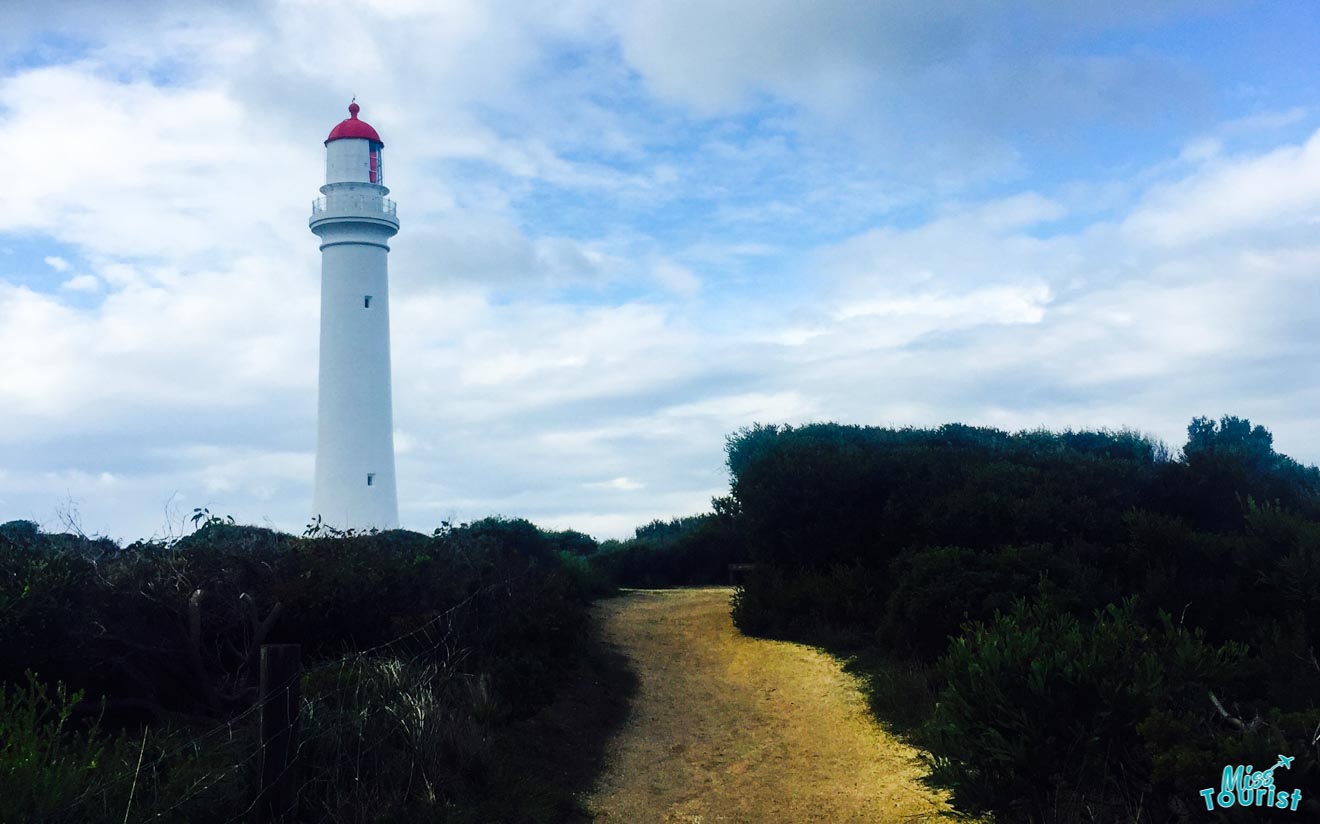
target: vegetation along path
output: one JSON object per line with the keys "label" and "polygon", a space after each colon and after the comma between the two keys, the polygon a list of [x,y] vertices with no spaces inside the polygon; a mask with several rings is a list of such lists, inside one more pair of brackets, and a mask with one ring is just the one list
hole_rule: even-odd
{"label": "vegetation along path", "polygon": [[640,679],[630,717],[607,751],[606,768],[588,805],[598,822],[714,824],[718,822],[888,822],[937,821],[948,803],[918,782],[921,771],[916,752],[881,729],[869,716],[857,684],[831,656],[804,645],[745,637],[734,628],[730,618],[731,588],[632,591],[597,606],[606,638],[624,650]]}

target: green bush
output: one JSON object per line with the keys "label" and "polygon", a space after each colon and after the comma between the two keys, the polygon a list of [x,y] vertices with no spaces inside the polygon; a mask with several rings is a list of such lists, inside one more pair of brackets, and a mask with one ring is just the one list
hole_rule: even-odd
{"label": "green bush", "polygon": [[1138,502],[1154,480],[1165,452],[1159,445],[1129,433],[1007,433],[952,424],[932,430],[867,428],[817,423],[803,427],[755,427],[730,436],[727,449],[733,493],[761,559],[815,566],[858,559],[881,569],[905,546],[957,545],[979,548],[1011,544],[1050,543],[1062,545],[1081,539],[1103,541],[1122,533],[1121,513]]}
{"label": "green bush", "polygon": [[165,727],[154,730],[141,730],[117,739],[108,736],[94,720],[77,717],[82,692],[69,693],[62,683],[47,689],[29,672],[25,681],[0,692],[0,803],[0,821],[54,824],[96,824],[162,817],[166,820],[210,821],[229,817],[218,812],[244,808],[255,779],[249,754],[255,744],[248,727],[239,727],[198,747],[190,731]]}
{"label": "green bush", "polygon": [[104,766],[105,746],[95,725],[83,733],[72,729],[73,707],[84,697],[79,691],[69,695],[62,684],[56,686],[51,696],[29,672],[27,682],[0,693],[0,788],[0,821],[29,821],[38,812],[69,808]]}
{"label": "green bush", "polygon": [[1083,605],[1077,601],[1084,589],[1080,579],[1085,573],[1072,562],[1048,545],[979,550],[957,547],[941,547],[913,550],[899,557],[891,567],[890,578],[894,583],[876,637],[881,647],[900,656],[931,660],[944,652],[951,638],[959,635],[965,623],[990,619],[996,612],[1009,610],[1017,599],[1035,596],[1045,588],[1073,601],[1068,605],[1075,610]]}
{"label": "green bush", "polygon": [[301,769],[308,777],[300,794],[300,814],[305,820],[361,821],[435,819],[445,810],[485,790],[481,783],[493,764],[492,736],[503,713],[486,677],[465,675],[453,667],[394,657],[360,659],[314,672],[306,679],[302,723]]}
{"label": "green bush", "polygon": [[1272,435],[1263,427],[1233,416],[1225,416],[1218,422],[1202,417],[1194,419],[1188,427],[1188,441],[1182,450],[1181,461],[1168,466],[1174,482],[1166,485],[1168,506],[1173,512],[1204,528],[1219,530],[1238,530],[1244,525],[1248,499],[1279,504],[1286,509],[1301,512],[1312,518],[1320,517],[1320,469],[1302,466],[1290,458],[1274,451]]}
{"label": "green bush", "polygon": [[594,598],[606,596],[615,592],[615,585],[600,567],[592,563],[589,557],[571,550],[558,550],[558,559],[564,570],[573,580],[576,589]]}
{"label": "green bush", "polygon": [[744,539],[736,524],[736,512],[729,510],[727,499],[715,499],[716,512],[664,521],[657,520],[636,529],[634,537],[628,540],[605,542],[590,559],[592,566],[609,581],[619,586],[650,588],[691,585],[721,585],[729,583],[729,564],[746,563],[749,558]]}
{"label": "green bush", "polygon": [[[259,647],[263,643],[298,643],[309,671],[308,774],[309,820],[375,820],[377,802],[411,820],[414,809],[457,815],[498,790],[480,780],[492,736],[541,710],[572,668],[587,637],[589,600],[603,585],[584,560],[582,535],[544,532],[523,521],[493,519],[442,528],[430,536],[400,531],[336,537],[296,537],[208,517],[193,534],[172,544],[144,542],[125,547],[75,536],[48,535],[12,522],[0,529],[0,672],[12,691],[28,666],[39,684],[68,683],[59,729],[33,725],[30,717],[37,693],[10,692],[19,703],[0,707],[8,764],[35,792],[12,802],[31,812],[4,820],[122,821],[129,792],[136,791],[133,809],[168,820],[223,821],[251,803]],[[347,793],[317,782],[319,771],[343,778],[343,765],[323,744],[332,739],[358,742],[362,761],[380,764],[371,788]],[[43,774],[26,755],[32,741],[47,743],[56,765]],[[105,737],[77,738],[70,731],[103,714]],[[326,681],[325,672],[336,667],[342,679]],[[8,732],[27,724],[25,737]]]}
{"label": "green bush", "polygon": [[732,618],[735,625],[745,634],[819,641],[827,640],[846,645],[854,645],[868,638],[880,619],[884,603],[875,573],[860,566],[839,564],[825,569],[792,569],[775,565],[757,565],[744,585],[735,591],[732,604]]}
{"label": "green bush", "polygon": [[[1184,814],[1225,763],[1257,763],[1277,752],[1297,754],[1290,780],[1320,782],[1314,743],[1320,675],[1314,641],[1320,629],[1320,472],[1275,452],[1268,431],[1241,418],[1193,419],[1180,454],[1133,432],[1005,432],[959,425],[901,430],[820,424],[798,427],[754,426],[729,437],[728,456],[736,526],[758,565],[735,598],[734,619],[744,632],[825,643],[853,658],[877,706],[912,728],[913,714],[893,707],[905,695],[920,696],[922,664],[945,652],[935,683],[942,688],[939,713],[915,738],[934,752],[937,776],[967,808],[1014,820],[1164,820]],[[1022,596],[1039,600],[1032,607],[1009,606]],[[1212,688],[1222,701],[1223,711],[1208,699]],[[1091,618],[1097,606],[1122,603]]]}
{"label": "green bush", "polygon": [[1178,728],[1177,753],[1202,783],[1215,776],[1225,754],[1215,743],[1214,709],[1206,697],[1211,691],[1237,686],[1235,670],[1246,650],[1238,644],[1210,647],[1200,633],[1178,627],[1164,614],[1157,629],[1148,629],[1135,618],[1135,604],[1110,605],[1085,623],[1042,602],[1020,602],[988,624],[973,625],[967,635],[955,640],[939,664],[944,684],[927,734],[934,749],[932,783],[951,790],[955,804],[969,812],[1005,811],[1019,820],[1079,820],[1086,808],[1102,820],[1143,820],[1168,797],[1195,799],[1194,788],[1161,783],[1156,761],[1166,770],[1170,741],[1155,734],[1158,729]]}
{"label": "green bush", "polygon": [[90,630],[90,613],[94,606],[93,590],[89,583],[97,572],[92,562],[81,555],[65,551],[46,552],[30,535],[0,532],[0,682],[13,683],[21,681],[24,668],[36,669],[54,680],[73,681],[79,673],[81,656],[85,651],[85,640]]}

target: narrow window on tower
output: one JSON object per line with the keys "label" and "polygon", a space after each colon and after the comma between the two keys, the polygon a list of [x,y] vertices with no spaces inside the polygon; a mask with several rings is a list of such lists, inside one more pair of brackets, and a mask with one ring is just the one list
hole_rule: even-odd
{"label": "narrow window on tower", "polygon": [[373,486],[374,484],[375,473],[367,473],[367,486]]}
{"label": "narrow window on tower", "polygon": [[370,295],[364,295],[364,308],[371,308],[372,296]]}

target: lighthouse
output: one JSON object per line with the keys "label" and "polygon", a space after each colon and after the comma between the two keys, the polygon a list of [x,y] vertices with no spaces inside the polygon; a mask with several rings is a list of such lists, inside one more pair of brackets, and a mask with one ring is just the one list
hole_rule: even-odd
{"label": "lighthouse", "polygon": [[357,116],[361,108],[353,101],[348,108],[350,116],[335,126],[326,139],[326,182],[312,208],[309,229],[320,238],[322,258],[317,439],[313,511],[326,525],[341,529],[389,529],[398,527],[393,441],[387,259],[388,241],[399,229],[394,202],[386,198],[389,191],[383,184],[382,142],[376,130]]}

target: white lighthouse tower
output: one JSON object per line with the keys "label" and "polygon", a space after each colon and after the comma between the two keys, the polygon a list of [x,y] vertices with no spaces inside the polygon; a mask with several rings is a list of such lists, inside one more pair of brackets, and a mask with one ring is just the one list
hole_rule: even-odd
{"label": "white lighthouse tower", "polygon": [[350,117],[334,127],[327,139],[326,184],[319,190],[325,195],[314,202],[309,226],[321,240],[322,263],[317,452],[313,509],[326,525],[341,529],[390,529],[398,526],[393,439],[387,261],[388,241],[399,229],[394,202],[385,198],[381,159],[383,144],[375,129],[357,117],[360,108],[354,101],[349,107]]}

